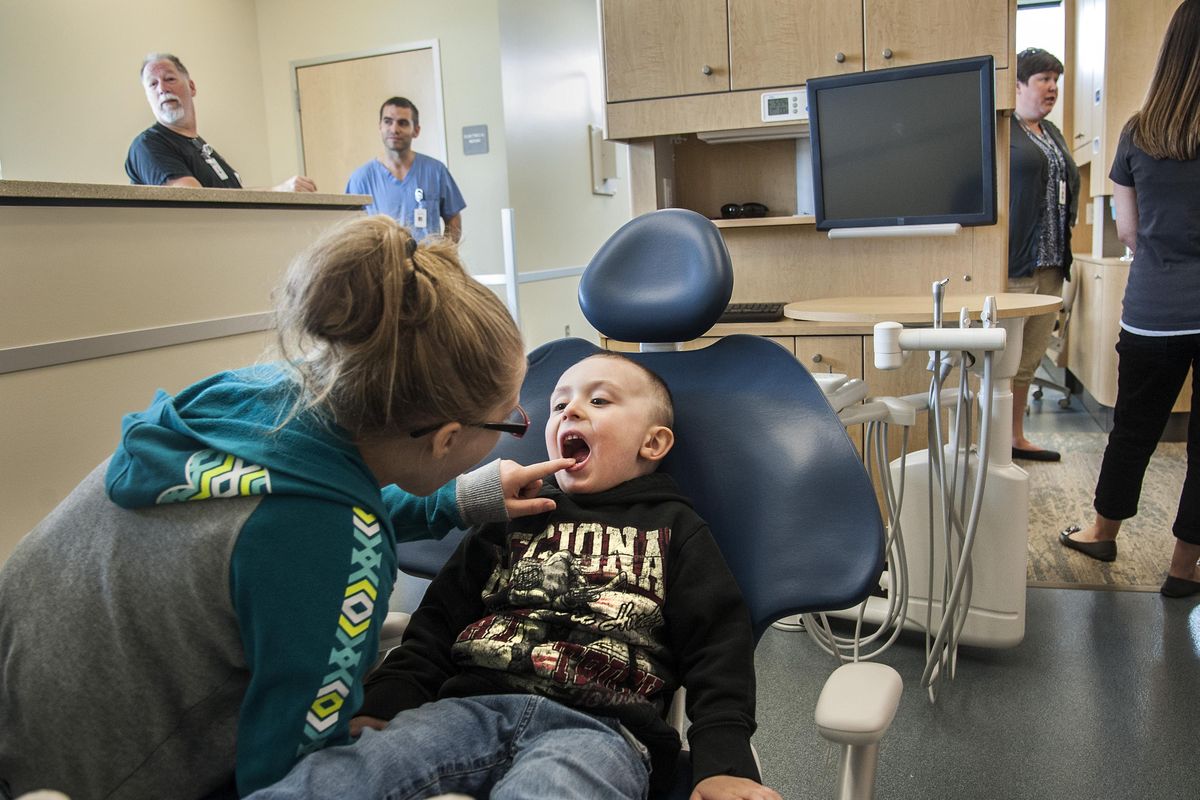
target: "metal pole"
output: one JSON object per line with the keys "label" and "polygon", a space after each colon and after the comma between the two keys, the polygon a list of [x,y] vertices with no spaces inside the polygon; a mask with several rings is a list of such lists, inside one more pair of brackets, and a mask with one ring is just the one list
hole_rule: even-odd
{"label": "metal pole", "polygon": [[507,303],[510,313],[519,326],[521,322],[519,303],[519,292],[517,268],[515,245],[515,233],[514,212],[513,208],[501,208],[502,243],[505,269],[505,282]]}

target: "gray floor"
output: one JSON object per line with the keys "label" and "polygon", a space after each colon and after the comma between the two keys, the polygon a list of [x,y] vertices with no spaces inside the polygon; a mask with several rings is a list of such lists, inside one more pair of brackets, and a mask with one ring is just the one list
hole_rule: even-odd
{"label": "gray floor", "polygon": [[[1154,593],[1029,588],[1025,640],[1012,650],[961,648],[956,679],[944,687],[934,704],[918,685],[925,658],[923,636],[908,633],[879,659],[900,671],[906,686],[897,716],[881,747],[877,781],[877,798],[1088,798],[1200,798],[1196,753],[1200,752],[1200,597],[1169,601]],[[822,681],[837,664],[803,634],[769,630],[757,649],[759,731],[755,738],[767,781],[786,798],[834,798],[837,752],[815,731],[813,712]],[[1059,394],[1048,391],[1026,419],[1027,433],[1062,430],[1099,431],[1097,423],[1075,400],[1069,410],[1058,407]]]}
{"label": "gray floor", "polygon": [[[1200,612],[1195,601],[1165,600],[1157,594],[1056,589],[1029,589],[1025,642],[1009,650],[961,648],[956,679],[943,688],[935,705],[918,686],[924,662],[923,637],[907,634],[879,659],[899,670],[906,684],[898,714],[881,747],[877,779],[877,798],[1087,798],[1198,798],[1200,790],[1195,768],[1200,726]],[[837,753],[815,730],[812,713],[823,678],[837,665],[803,634],[768,630],[757,650],[759,732],[755,738],[767,782],[787,798],[834,798]]]}

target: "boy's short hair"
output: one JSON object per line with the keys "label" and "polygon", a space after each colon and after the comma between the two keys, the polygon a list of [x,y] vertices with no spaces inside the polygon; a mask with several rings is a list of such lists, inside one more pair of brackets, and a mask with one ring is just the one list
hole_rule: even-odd
{"label": "boy's short hair", "polygon": [[637,361],[621,353],[613,351],[602,351],[589,358],[608,358],[622,361],[632,365],[644,374],[650,384],[654,409],[654,423],[670,428],[674,426],[674,412],[673,397],[669,388],[664,379],[655,372]]}
{"label": "boy's short hair", "polygon": [[1053,72],[1061,76],[1065,72],[1063,63],[1056,57],[1044,49],[1031,47],[1020,52],[1017,57],[1017,81],[1025,85],[1033,75],[1044,72]]}

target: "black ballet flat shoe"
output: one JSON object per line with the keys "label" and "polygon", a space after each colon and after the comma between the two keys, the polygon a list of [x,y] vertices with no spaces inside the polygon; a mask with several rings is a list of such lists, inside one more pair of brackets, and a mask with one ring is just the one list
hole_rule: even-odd
{"label": "black ballet flat shoe", "polygon": [[1115,541],[1107,541],[1085,542],[1072,539],[1070,535],[1081,530],[1079,526],[1073,525],[1059,532],[1060,543],[1067,547],[1078,551],[1094,559],[1104,562],[1114,562],[1117,554],[1117,546]]}
{"label": "black ballet flat shoe", "polygon": [[1046,462],[1057,462],[1061,460],[1061,456],[1059,452],[1046,449],[1034,450],[1012,447],[1012,458]]}
{"label": "black ballet flat shoe", "polygon": [[1171,598],[1179,598],[1193,595],[1200,594],[1200,582],[1168,575],[1161,588],[1160,592],[1163,596]]}

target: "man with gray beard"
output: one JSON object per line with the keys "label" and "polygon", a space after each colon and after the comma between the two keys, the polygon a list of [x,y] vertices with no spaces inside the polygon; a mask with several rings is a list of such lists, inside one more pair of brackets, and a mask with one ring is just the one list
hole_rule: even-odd
{"label": "man with gray beard", "polygon": [[[196,114],[193,101],[196,91],[195,83],[178,57],[168,53],[151,53],[143,60],[140,75],[147,99],[157,122],[136,137],[129,148],[125,168],[132,184],[243,189],[238,173],[207,143],[197,133]],[[270,189],[276,191],[316,191],[316,185],[306,176],[294,176]]]}

